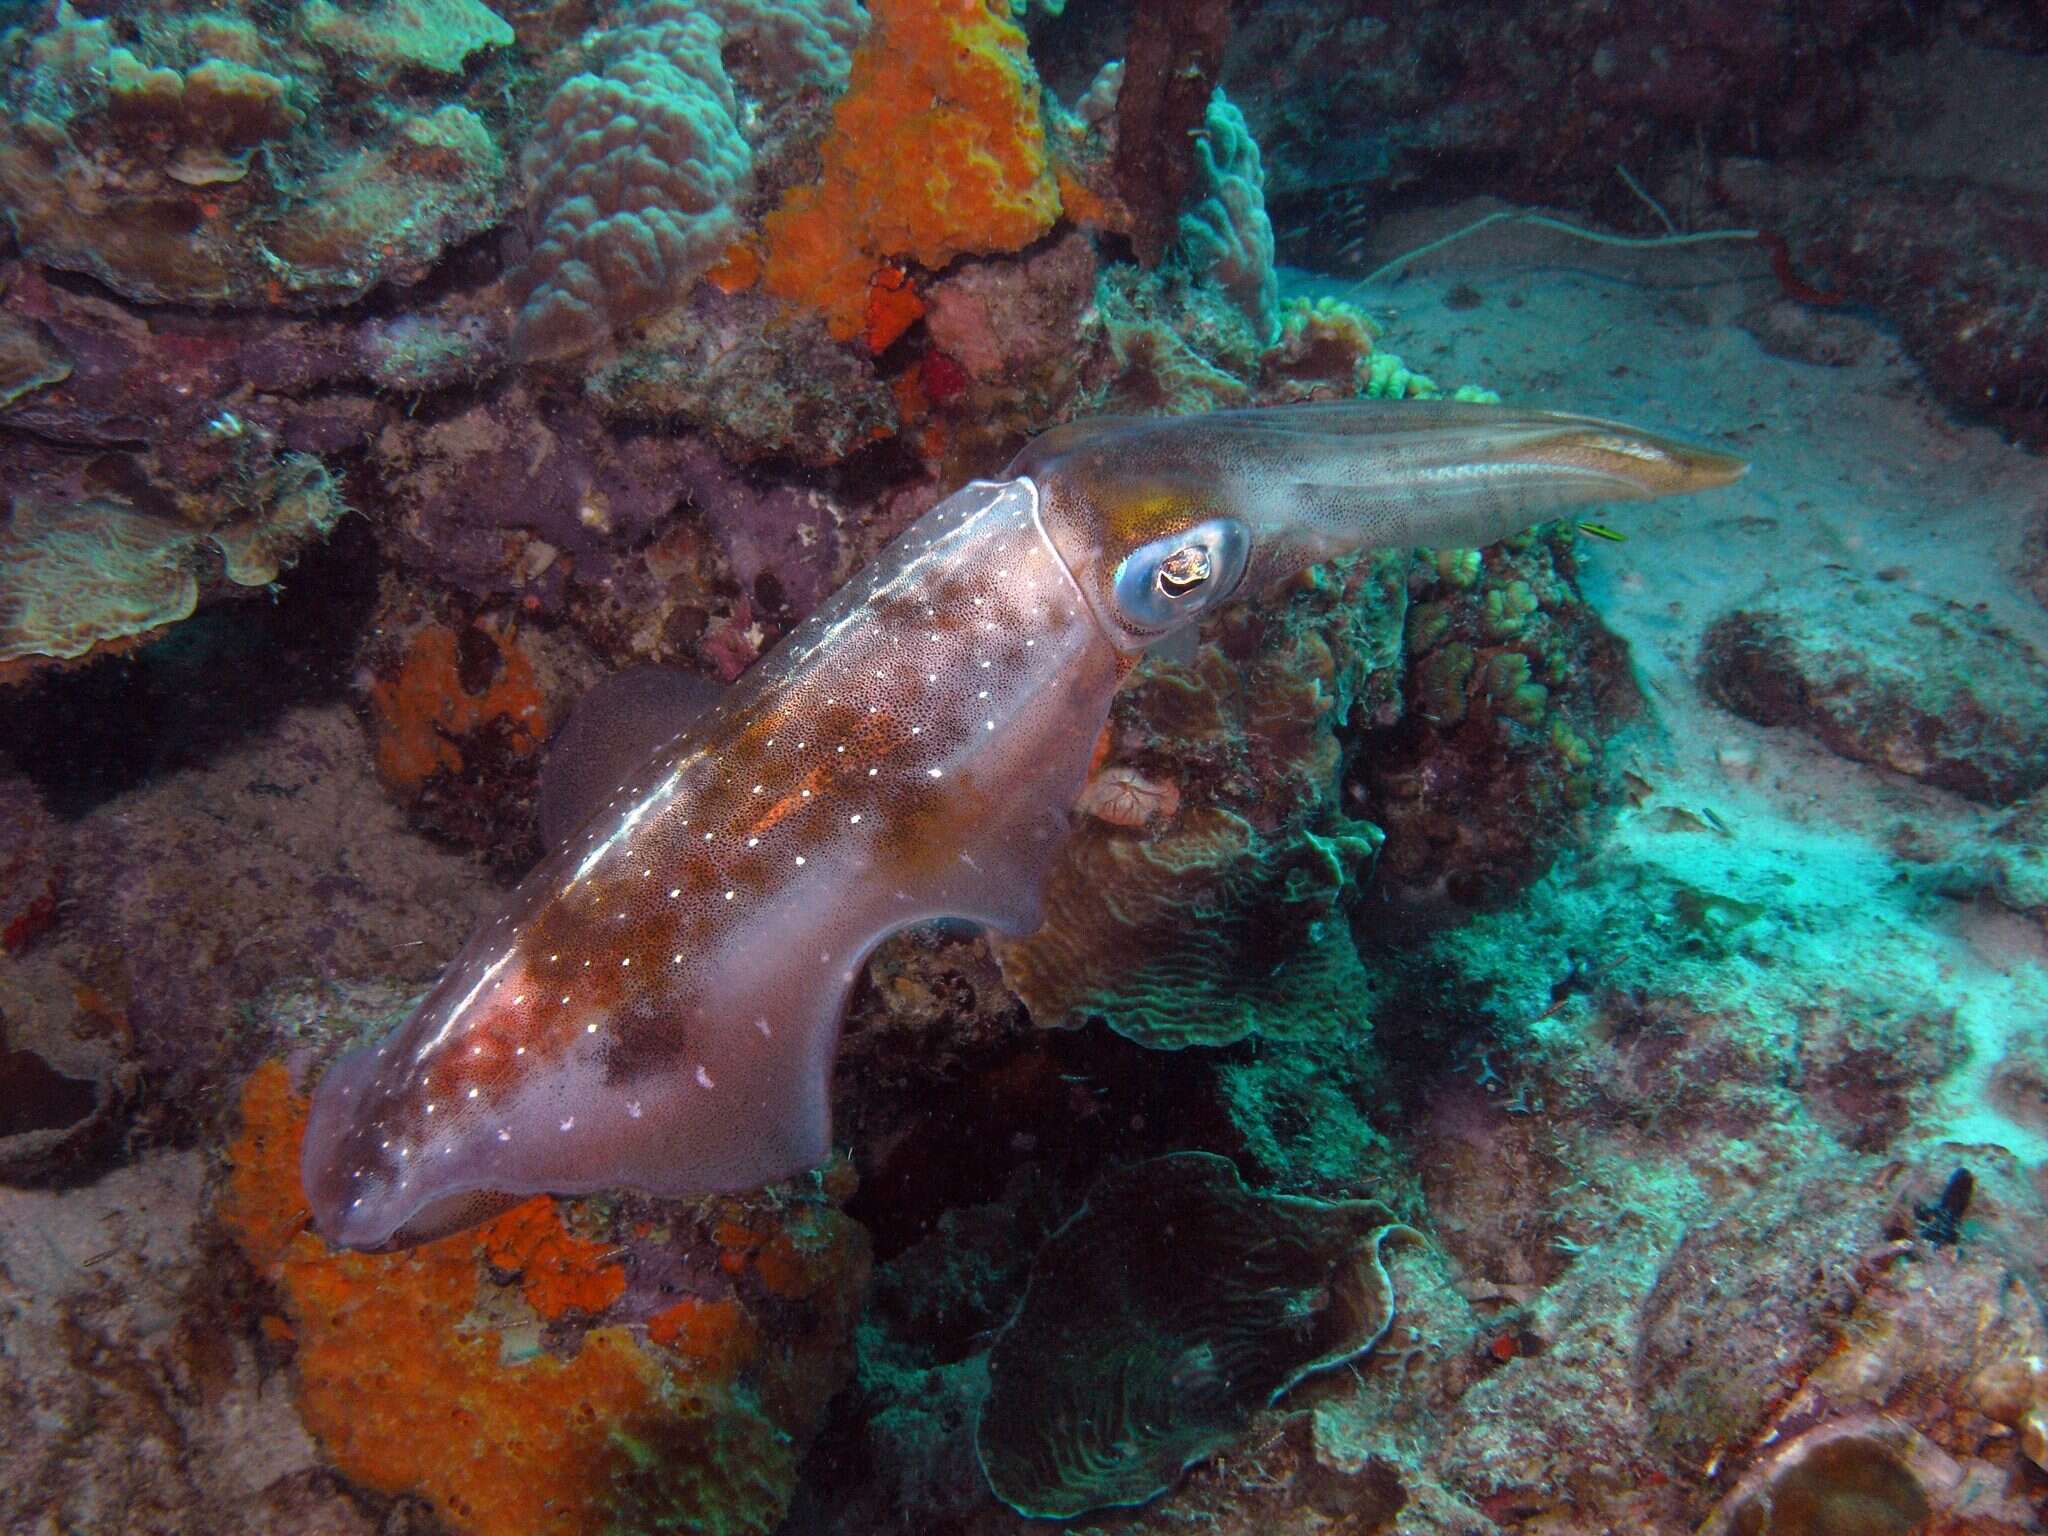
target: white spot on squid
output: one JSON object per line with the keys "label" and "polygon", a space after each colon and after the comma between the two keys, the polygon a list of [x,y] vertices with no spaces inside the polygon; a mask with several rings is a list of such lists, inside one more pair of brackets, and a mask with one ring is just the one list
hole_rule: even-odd
{"label": "white spot on squid", "polygon": [[695,1079],[705,1089],[714,1089],[715,1083],[711,1076],[703,1065],[699,1064],[695,1070]]}
{"label": "white spot on squid", "polygon": [[770,1038],[772,1034],[768,1021],[765,1017],[757,1017],[754,1021],[754,1027],[766,1038]]}
{"label": "white spot on squid", "polygon": [[794,861],[797,866],[801,867],[805,865],[807,861],[805,857],[801,855],[797,855]]}
{"label": "white spot on squid", "polygon": [[566,1133],[572,1130],[575,1124],[575,1117],[572,1115],[562,1120],[559,1124],[559,1128],[561,1132]]}
{"label": "white spot on squid", "polygon": [[509,1129],[501,1128],[496,1131],[496,1139],[502,1143],[508,1142],[512,1139]]}
{"label": "white spot on squid", "polygon": [[640,1100],[627,1101],[626,1109],[629,1117],[636,1120],[642,1117],[642,1106]]}

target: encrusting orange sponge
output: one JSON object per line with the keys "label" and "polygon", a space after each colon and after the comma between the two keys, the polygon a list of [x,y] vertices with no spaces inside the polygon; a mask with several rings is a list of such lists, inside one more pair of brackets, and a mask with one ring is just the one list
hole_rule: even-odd
{"label": "encrusting orange sponge", "polygon": [[[1059,191],[1048,161],[1037,83],[1021,29],[982,0],[872,0],[870,30],[853,58],[849,84],[836,105],[817,184],[792,190],[764,223],[763,283],[770,293],[821,310],[835,338],[894,338],[871,324],[871,291],[877,271],[905,259],[938,270],[962,254],[1020,250],[1049,229],[1060,213]],[[893,298],[885,307],[900,317],[909,306]]]}
{"label": "encrusting orange sponge", "polygon": [[[610,1325],[563,1330],[562,1320],[617,1300],[625,1279],[609,1245],[570,1232],[555,1201],[540,1196],[475,1229],[401,1253],[371,1254],[332,1250],[309,1229],[297,1171],[306,1107],[281,1063],[262,1066],[247,1082],[220,1217],[244,1253],[280,1293],[285,1316],[263,1319],[266,1336],[295,1344],[299,1410],[307,1427],[342,1473],[371,1489],[424,1495],[451,1528],[468,1536],[577,1536],[621,1527],[763,1534],[776,1528],[793,1490],[800,1441],[786,1425],[811,1420],[835,1383],[818,1379],[798,1415],[778,1411],[735,1380],[735,1371],[761,1351],[758,1327],[738,1300],[680,1301],[642,1327]],[[495,1282],[516,1271],[519,1287]]]}

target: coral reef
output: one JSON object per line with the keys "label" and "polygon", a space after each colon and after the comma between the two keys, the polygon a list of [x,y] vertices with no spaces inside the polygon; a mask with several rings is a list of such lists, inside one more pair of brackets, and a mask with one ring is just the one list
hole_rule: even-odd
{"label": "coral reef", "polygon": [[868,326],[871,303],[888,307],[895,284],[882,271],[906,259],[937,271],[963,254],[1020,250],[1047,231],[1060,211],[1023,32],[1008,17],[980,4],[919,5],[913,0],[875,0],[870,33],[854,54],[848,86],[835,106],[817,183],[794,189],[763,223],[762,283],[770,293],[821,312],[835,337],[849,341]]}
{"label": "coral reef", "polygon": [[[396,1256],[334,1253],[308,1231],[296,1173],[305,1106],[275,1062],[248,1079],[220,1217],[252,1265],[276,1288],[282,1308],[265,1325],[290,1345],[299,1413],[326,1456],[347,1476],[371,1489],[421,1494],[452,1529],[477,1536],[661,1528],[763,1533],[775,1529],[790,1495],[802,1446],[845,1365],[844,1340],[865,1279],[865,1242],[829,1205],[732,1202],[707,1210],[610,1216],[533,1199],[474,1231]],[[576,1230],[585,1221],[605,1222],[597,1238]]]}
{"label": "coral reef", "polygon": [[560,357],[595,347],[617,326],[657,310],[681,294],[729,243],[737,227],[731,207],[751,172],[751,151],[735,119],[740,110],[721,58],[722,31],[710,15],[666,0],[645,0],[592,51],[596,72],[577,74],[558,87],[523,158],[536,230],[533,252],[518,280],[528,293],[514,335],[515,346],[528,360]]}
{"label": "coral reef", "polygon": [[1387,833],[1376,888],[1387,907],[1417,915],[1497,903],[1540,875],[1563,848],[1584,838],[1583,815],[1599,798],[1603,741],[1638,705],[1620,646],[1586,604],[1576,582],[1575,531],[1568,525],[1548,525],[1481,551],[1417,552],[1408,565],[1402,685],[1406,703],[1398,721],[1361,733],[1350,779],[1357,809]]}
{"label": "coral reef", "polygon": [[1274,264],[1273,229],[1264,204],[1264,174],[1257,145],[1240,110],[1219,89],[1211,101],[1196,146],[1202,193],[1181,211],[1176,251],[1192,270],[1219,283],[1245,313],[1262,343],[1270,346],[1280,341],[1279,286]]}
{"label": "coral reef", "polygon": [[1152,1046],[1226,1043],[1255,1030],[1282,1036],[1363,1022],[1344,915],[1370,870],[1381,839],[1376,828],[1352,818],[1337,801],[1341,726],[1362,699],[1368,712],[1389,700],[1399,640],[1400,559],[1368,558],[1342,562],[1301,582],[1280,603],[1223,612],[1189,667],[1152,664],[1119,694],[1098,775],[1122,772],[1174,788],[1176,811],[1132,828],[1098,816],[1081,821],[1047,884],[1045,927],[1028,937],[996,943],[1006,978],[1043,1025],[1103,1017],[1119,1032]]}
{"label": "coral reef", "polygon": [[83,17],[63,3],[9,61],[6,98],[13,108],[0,136],[0,197],[22,250],[38,262],[90,275],[132,300],[211,305],[324,304],[353,299],[382,281],[417,282],[448,248],[486,229],[502,212],[503,155],[479,112],[434,90],[401,92],[358,114],[348,100],[362,78],[417,81],[459,71],[463,57],[512,42],[511,30],[484,6],[445,0],[430,18],[401,8],[347,15],[330,5],[307,12],[303,36],[267,34],[234,12],[177,14],[147,28],[118,32],[110,17]]}
{"label": "coral reef", "polygon": [[[1098,1181],[1081,1210],[1051,1235],[1034,1260],[1022,1305],[990,1350],[990,1393],[975,1430],[981,1460],[996,1494],[1028,1516],[1069,1518],[1103,1506],[1142,1504],[1166,1489],[1185,1467],[1236,1439],[1253,1412],[1305,1376],[1360,1355],[1381,1338],[1393,1316],[1393,1287],[1378,1256],[1391,1237],[1420,1238],[1369,1200],[1338,1203],[1253,1195],[1225,1158],[1186,1152],[1120,1169]],[[1218,1283],[1189,1287],[1189,1266]]]}
{"label": "coral reef", "polygon": [[898,431],[898,401],[863,358],[832,341],[820,319],[791,317],[778,303],[754,291],[729,296],[701,287],[694,302],[673,310],[645,339],[590,376],[587,395],[611,421],[666,427],[679,421],[705,430],[721,453],[735,465],[775,457],[817,467],[833,465]]}
{"label": "coral reef", "polygon": [[226,582],[243,587],[267,587],[307,544],[327,535],[346,509],[331,475],[311,455],[285,455],[244,488],[245,503],[216,505],[211,527],[156,517],[116,498],[88,498],[61,504],[17,496],[0,547],[0,680],[42,659],[74,659],[110,642],[132,641],[190,616],[200,600],[199,553],[209,544],[222,558]]}
{"label": "coral reef", "polygon": [[2048,783],[2048,724],[2040,703],[2048,691],[2048,660],[2020,638],[1961,604],[1837,573],[1826,609],[1780,607],[1768,595],[1715,621],[1703,640],[1701,666],[1707,688],[1717,701],[1757,724],[1799,727],[1839,755],[1909,776],[1989,804],[2008,805]]}

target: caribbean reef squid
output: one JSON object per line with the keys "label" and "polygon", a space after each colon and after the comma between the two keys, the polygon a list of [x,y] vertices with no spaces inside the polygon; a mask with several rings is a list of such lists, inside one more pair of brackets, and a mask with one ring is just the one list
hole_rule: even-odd
{"label": "caribbean reef squid", "polygon": [[1027,934],[1119,683],[1141,654],[1231,601],[1259,595],[1323,560],[1368,547],[1482,547],[1572,505],[1657,498],[1725,485],[1745,470],[1742,460],[1599,419],[1452,402],[1345,402],[1163,419],[1101,419],[1056,428],[1027,445],[998,479],[973,482],[936,505],[714,702],[622,678],[613,698],[580,704],[571,726],[598,762],[549,785],[542,812],[553,847],[399,1029],[337,1060],[318,1084],[303,1155],[303,1180],[319,1230],[348,1247],[400,1246],[462,1227],[522,1196],[627,1187],[665,1196],[741,1190],[792,1176],[830,1149],[829,1080],[844,1005],[866,955],[893,930],[944,916]]}

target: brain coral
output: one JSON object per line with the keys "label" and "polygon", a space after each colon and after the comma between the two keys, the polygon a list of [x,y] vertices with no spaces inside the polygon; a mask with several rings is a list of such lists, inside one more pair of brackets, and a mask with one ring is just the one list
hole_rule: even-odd
{"label": "brain coral", "polygon": [[1048,1239],[1034,1259],[1024,1301],[990,1353],[990,1393],[976,1429],[977,1449],[994,1492],[1026,1516],[1072,1517],[1096,1508],[1144,1503],[1170,1486],[1182,1469],[1230,1444],[1257,1411],[1306,1376],[1371,1349],[1392,1322],[1394,1295],[1379,1252],[1388,1239],[1418,1240],[1377,1202],[1257,1195],[1245,1189],[1229,1160],[1207,1153],[1182,1151],[1119,1169],[1098,1180],[1082,1209]]}
{"label": "brain coral", "polygon": [[24,253],[48,265],[88,274],[132,300],[212,305],[323,304],[353,300],[381,280],[416,281],[449,245],[488,228],[501,210],[503,158],[479,115],[433,90],[381,92],[368,109],[346,98],[396,54],[418,80],[476,52],[510,42],[510,30],[483,6],[446,0],[437,13],[464,23],[426,53],[376,29],[384,14],[308,13],[308,35],[267,34],[233,13],[160,16],[141,28],[80,15],[61,3],[0,78],[0,97],[11,109],[0,125],[0,198]]}
{"label": "brain coral", "polygon": [[751,173],[751,151],[737,124],[739,106],[721,58],[722,33],[714,18],[679,0],[654,0],[633,10],[597,47],[598,71],[574,75],[556,90],[524,159],[537,226],[534,249],[519,278],[527,292],[514,343],[528,359],[569,356],[602,343],[614,327],[657,311],[683,292],[729,243],[737,228],[731,205]]}

